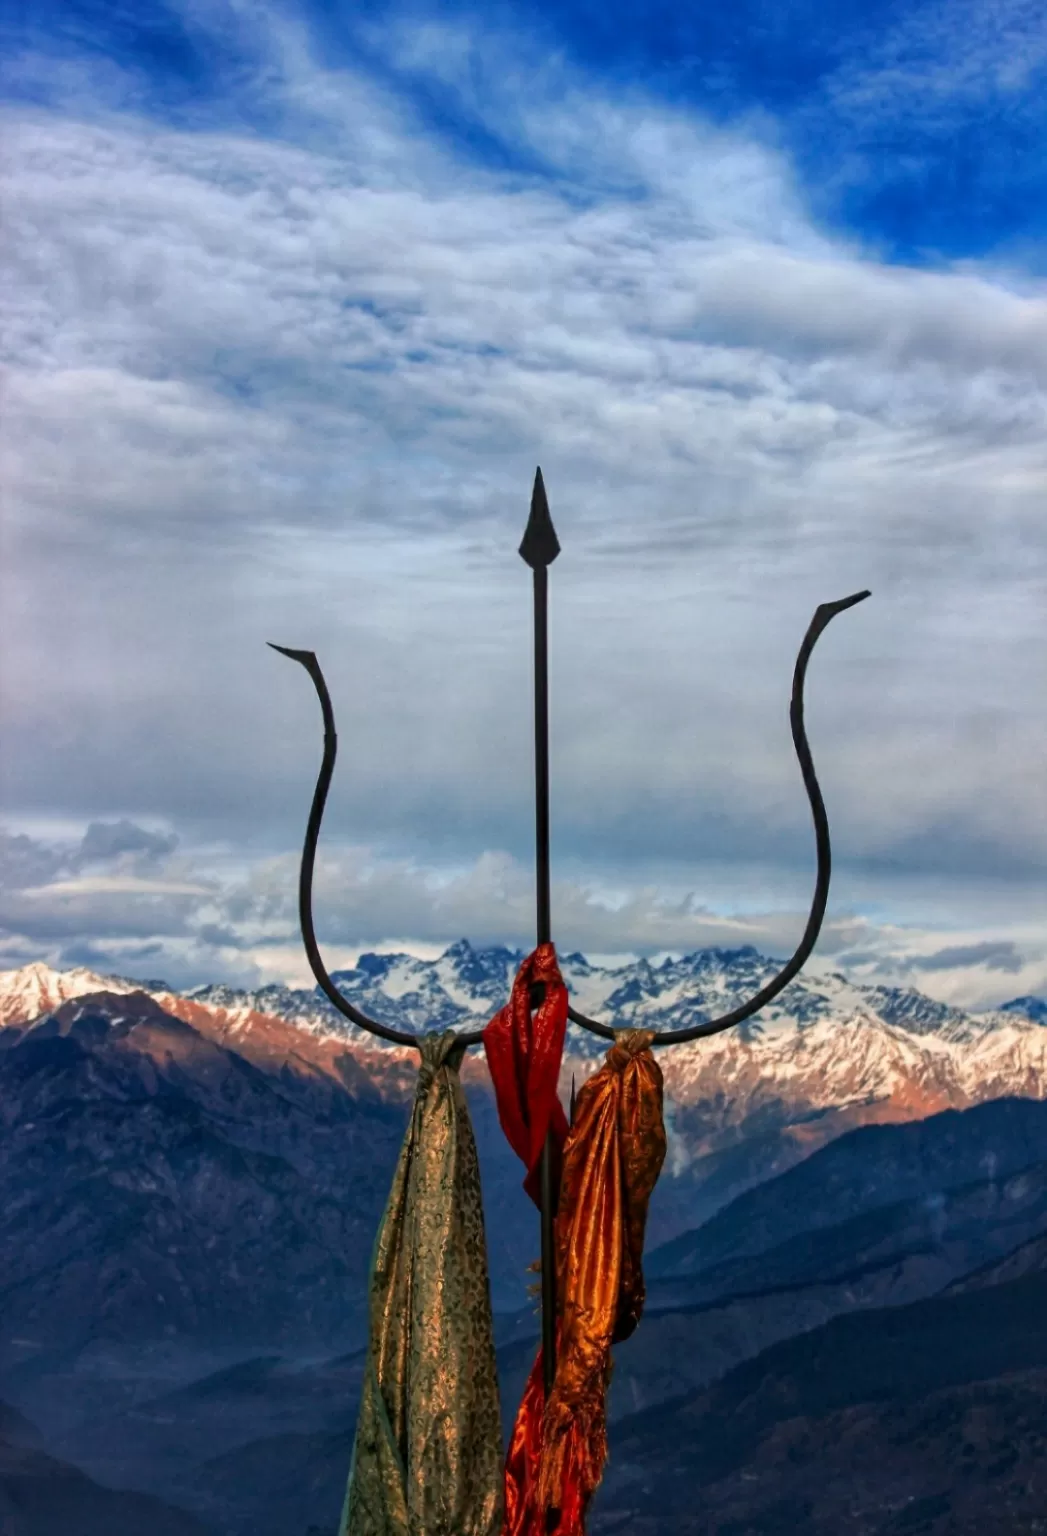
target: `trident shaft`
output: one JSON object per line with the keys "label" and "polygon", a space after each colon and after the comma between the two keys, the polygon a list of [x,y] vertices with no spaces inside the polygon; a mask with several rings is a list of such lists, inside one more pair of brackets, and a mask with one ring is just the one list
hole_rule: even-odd
{"label": "trident shaft", "polygon": [[[753,1015],[775,997],[798,973],[814,948],[825,915],[831,871],[831,852],[827,817],[806,735],[804,717],[804,686],[807,667],[817,640],[834,617],[871,595],[865,590],[817,608],[800,648],[794,671],[790,709],[791,732],[813,818],[817,859],[817,877],[807,924],[796,951],[775,977],[743,1005],[711,1020],[660,1034],[654,1044],[673,1044],[715,1034]],[[549,818],[548,684],[547,612],[548,608],[548,568],[560,552],[540,468],[536,471],[529,518],[519,550],[533,574],[536,879],[537,944],[551,941]],[[299,878],[299,913],[306,953],[319,986],[338,1011],[360,1027],[399,1045],[415,1045],[415,1035],[369,1017],[343,997],[327,972],[315,936],[312,909],[312,882],[318,838],[338,750],[333,708],[319,662],[313,652],[272,645],[273,649],[297,661],[308,671],[320,700],[324,726],[324,751],[307,827]],[[551,1146],[547,1135],[540,1170],[542,1338],[545,1394],[548,1400],[555,1373],[556,1276],[553,1226],[557,1192],[553,1188]],[[613,1027],[568,1007],[569,1020],[605,1038],[614,1039]],[[459,1032],[465,1046],[482,1042],[481,1029]],[[539,986],[531,998],[532,1009],[542,1001]]]}
{"label": "trident shaft", "polygon": [[[540,467],[536,471],[528,523],[518,552],[532,569],[533,581],[535,817],[536,835],[536,929],[538,946],[551,941],[548,714],[548,568],[561,550],[552,522]],[[554,1218],[558,1192],[553,1189],[553,1154],[551,1132],[547,1133],[540,1164],[542,1338],[544,1387],[546,1402],[552,1390],[555,1373],[556,1265],[555,1261]],[[531,995],[532,1008],[541,1002],[544,986],[539,982]]]}

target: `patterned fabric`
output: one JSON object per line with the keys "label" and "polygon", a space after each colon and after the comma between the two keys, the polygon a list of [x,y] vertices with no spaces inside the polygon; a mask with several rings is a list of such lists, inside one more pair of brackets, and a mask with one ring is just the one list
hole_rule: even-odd
{"label": "patterned fabric", "polygon": [[[540,1161],[548,1130],[553,1134],[553,1189],[559,1187],[560,1155],[567,1133],[567,1119],[556,1095],[567,1021],[568,997],[552,943],[542,944],[524,960],[515,979],[509,1004],[490,1021],[483,1033],[483,1043],[494,1087],[500,1122],[508,1140],[528,1171],[523,1186],[534,1202],[539,1205]],[[544,989],[543,1001],[531,1016],[531,987],[541,985]]]}
{"label": "patterned fabric", "polygon": [[649,1048],[654,1036],[648,1031],[620,1031],[602,1067],[578,1092],[574,1119],[565,1144],[556,1232],[558,1313],[556,1378],[547,1408],[544,1402],[542,1354],[538,1352],[515,1423],[506,1464],[504,1536],[547,1536],[547,1511],[558,1511],[557,1536],[582,1536],[586,1509],[601,1478],[607,1454],[605,1404],[612,1367],[611,1345],[628,1337],[637,1327],[645,1299],[642,1253],[648,1203],[666,1155],[662,1075]]}
{"label": "patterned fabric", "polygon": [[476,1147],[459,1071],[464,1051],[452,1031],[420,1037],[421,1066],[412,1115],[375,1246],[370,1283],[370,1337],[352,1462],[339,1536],[499,1536],[503,1514],[502,1443],[485,1234]]}

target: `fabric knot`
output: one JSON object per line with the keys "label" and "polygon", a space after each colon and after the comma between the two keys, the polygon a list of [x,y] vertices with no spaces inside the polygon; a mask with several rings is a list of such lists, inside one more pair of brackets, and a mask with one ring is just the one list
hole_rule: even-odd
{"label": "fabric knot", "polygon": [[637,1029],[616,1031],[614,1044],[609,1051],[605,1063],[612,1071],[623,1072],[633,1060],[649,1048],[655,1038],[655,1033],[649,1030]]}
{"label": "fabric knot", "polygon": [[535,983],[551,984],[559,987],[564,985],[562,976],[558,963],[555,947],[551,941],[538,945],[531,957],[530,980]]}
{"label": "fabric knot", "polygon": [[427,1095],[439,1070],[444,1067],[457,1071],[460,1067],[466,1047],[460,1042],[456,1030],[447,1030],[442,1032],[429,1031],[420,1036],[417,1041],[421,1062],[416,1087],[416,1101],[423,1100]]}

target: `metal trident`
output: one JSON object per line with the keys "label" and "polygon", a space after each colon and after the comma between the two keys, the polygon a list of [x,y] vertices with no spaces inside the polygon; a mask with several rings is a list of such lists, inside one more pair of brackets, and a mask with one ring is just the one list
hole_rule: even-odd
{"label": "metal trident", "polygon": [[[660,1033],[656,1045],[668,1045],[713,1035],[755,1014],[785,988],[800,971],[815,946],[826,908],[831,872],[831,854],[828,821],[804,727],[804,682],[810,657],[817,640],[835,616],[870,596],[866,590],[817,608],[801,644],[794,670],[790,708],[791,733],[813,817],[817,858],[815,889],[805,930],[794,954],[778,974],[743,1005],[707,1022]],[[548,689],[547,617],[548,569],[561,550],[550,515],[541,468],[536,469],[529,518],[518,553],[532,569],[534,626],[534,709],[537,944],[551,941],[549,820]],[[415,1045],[417,1036],[368,1017],[338,991],[326,970],[316,941],[312,911],[312,884],[318,838],[337,753],[335,721],[329,692],[315,653],[271,644],[272,648],[304,665],[315,685],[324,718],[324,749],[306,832],[299,878],[299,915],[306,952],[317,983],[339,1012],[367,1031],[400,1045]],[[545,1394],[548,1400],[555,1373],[556,1277],[553,1226],[557,1192],[552,1189],[552,1158],[548,1136],[540,1165],[542,1338]],[[613,1041],[614,1027],[586,1016],[570,1005],[567,1014],[575,1024]],[[482,1042],[482,1029],[463,1030],[458,1037],[467,1047]],[[531,997],[532,1008],[541,1002],[540,983]]]}

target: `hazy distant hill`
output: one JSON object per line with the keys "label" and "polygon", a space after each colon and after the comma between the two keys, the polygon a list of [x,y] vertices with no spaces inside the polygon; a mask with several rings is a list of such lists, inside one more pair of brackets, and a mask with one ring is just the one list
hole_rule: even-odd
{"label": "hazy distant hill", "polygon": [[720,1536],[724,1531],[841,1536],[866,1532],[1017,1536],[1042,1529],[1047,1426],[1047,1275],[1041,1269],[1016,1280],[884,1310],[854,1313],[773,1347],[735,1369],[709,1390],[685,1396],[620,1422],[593,1532],[626,1529],[652,1535]]}
{"label": "hazy distant hill", "polygon": [[998,1180],[1047,1159],[1047,1103],[1030,1099],[1002,1098],[960,1112],[948,1111],[909,1124],[865,1126],[840,1137],[798,1165],[738,1197],[701,1226],[647,1252],[644,1269],[652,1281],[692,1274],[743,1256],[762,1253],[799,1234],[831,1226],[865,1212],[903,1199],[922,1198],[937,1202],[945,1191],[982,1179]]}
{"label": "hazy distant hill", "polygon": [[73,1467],[45,1453],[40,1447],[40,1432],[7,1404],[0,1401],[0,1531],[6,1536],[102,1536],[203,1536],[217,1535],[189,1513],[146,1495],[103,1487]]}
{"label": "hazy distant hill", "polygon": [[[772,1344],[815,1328],[839,1313],[911,1303],[973,1273],[987,1275],[986,1283],[1013,1278],[1024,1254],[1027,1266],[1047,1230],[1047,1105],[1005,1100],[958,1114],[951,1111],[915,1125],[867,1128],[850,1133],[779,1178],[741,1197],[695,1233],[647,1256],[647,1305],[641,1330],[617,1349],[609,1412],[614,1419],[706,1385]],[[502,1379],[506,1403],[518,1400],[534,1351],[537,1319],[523,1312],[512,1336],[503,1323]],[[755,1240],[770,1243],[758,1253],[728,1256],[749,1221]],[[989,1163],[995,1176],[962,1184],[965,1173]]]}

